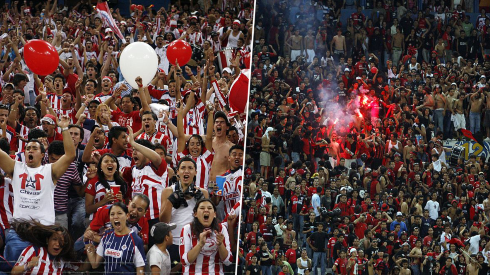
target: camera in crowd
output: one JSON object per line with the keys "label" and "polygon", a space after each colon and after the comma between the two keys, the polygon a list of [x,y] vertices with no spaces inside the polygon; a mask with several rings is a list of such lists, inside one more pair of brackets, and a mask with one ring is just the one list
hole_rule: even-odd
{"label": "camera in crowd", "polygon": [[180,184],[177,184],[176,187],[175,191],[170,195],[168,199],[172,204],[175,209],[177,209],[181,207],[181,206],[188,207],[188,204],[185,198],[187,196],[189,196],[195,198],[198,202],[203,196],[202,190],[196,189],[195,184],[193,184],[184,192],[180,189]]}

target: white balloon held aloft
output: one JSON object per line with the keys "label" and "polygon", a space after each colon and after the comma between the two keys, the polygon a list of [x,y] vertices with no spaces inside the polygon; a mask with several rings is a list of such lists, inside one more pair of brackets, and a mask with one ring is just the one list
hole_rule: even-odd
{"label": "white balloon held aloft", "polygon": [[143,79],[143,85],[146,86],[153,79],[158,68],[158,58],[156,53],[152,47],[145,43],[141,42],[135,42],[130,44],[125,48],[121,54],[120,61],[120,65],[121,71],[125,79],[133,88],[137,89],[138,87],[134,79],[139,76]]}

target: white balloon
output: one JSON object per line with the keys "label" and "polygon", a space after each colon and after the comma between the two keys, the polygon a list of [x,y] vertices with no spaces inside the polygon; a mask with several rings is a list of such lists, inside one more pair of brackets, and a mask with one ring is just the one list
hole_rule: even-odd
{"label": "white balloon", "polygon": [[158,68],[158,58],[156,53],[153,48],[149,45],[143,42],[134,42],[125,47],[120,57],[120,65],[121,71],[125,79],[133,88],[137,89],[138,85],[136,84],[135,80],[139,75],[143,81],[143,85],[146,86],[154,77]]}

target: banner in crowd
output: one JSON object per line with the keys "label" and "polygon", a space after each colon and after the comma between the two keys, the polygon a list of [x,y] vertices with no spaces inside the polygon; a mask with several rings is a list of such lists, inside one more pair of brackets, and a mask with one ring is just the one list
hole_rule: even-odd
{"label": "banner in crowd", "polygon": [[483,145],[472,141],[462,141],[450,140],[447,140],[443,141],[443,146],[447,148],[452,148],[455,146],[460,146],[464,148],[465,150],[464,156],[465,160],[468,160],[469,156],[474,155],[476,155],[478,159],[481,158],[487,159],[490,155],[490,143],[486,142],[485,141]]}

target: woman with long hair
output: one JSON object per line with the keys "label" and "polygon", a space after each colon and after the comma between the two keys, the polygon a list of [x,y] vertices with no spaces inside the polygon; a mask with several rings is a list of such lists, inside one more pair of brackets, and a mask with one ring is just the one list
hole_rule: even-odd
{"label": "woman with long hair", "polygon": [[181,233],[181,237],[180,254],[183,265],[183,274],[193,274],[224,274],[223,264],[228,265],[232,264],[232,257],[231,248],[228,235],[228,229],[217,221],[216,214],[216,207],[210,199],[201,199],[196,204],[193,210],[194,219],[191,223],[184,226]]}
{"label": "woman with long hair", "polygon": [[13,268],[10,274],[22,274],[26,273],[33,274],[45,274],[46,269],[52,274],[60,274],[64,271],[70,270],[75,271],[87,271],[91,266],[84,264],[85,265],[71,264],[74,258],[73,251],[73,243],[68,231],[64,227],[57,225],[46,226],[36,221],[14,221],[11,225],[21,239],[32,244],[23,250],[19,259]]}
{"label": "woman with long hair", "polygon": [[110,221],[112,225],[112,229],[102,237],[101,241],[97,248],[92,244],[87,244],[85,248],[87,252],[87,258],[94,269],[98,267],[104,260],[105,263],[104,268],[106,274],[142,274],[144,270],[146,258],[143,241],[136,232],[130,229],[127,225],[129,214],[127,206],[121,202],[117,202],[109,209]]}
{"label": "woman with long hair", "polygon": [[[126,194],[128,188],[120,172],[120,166],[116,156],[106,152],[100,159],[97,165],[96,171],[89,169],[87,176],[89,179],[86,185],[85,208],[87,214],[91,214],[90,219],[92,219],[94,214],[98,208],[108,204],[112,204],[116,199],[122,201]],[[118,185],[120,186],[120,191],[118,194],[114,194],[111,190],[111,186]]]}

